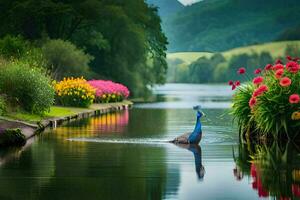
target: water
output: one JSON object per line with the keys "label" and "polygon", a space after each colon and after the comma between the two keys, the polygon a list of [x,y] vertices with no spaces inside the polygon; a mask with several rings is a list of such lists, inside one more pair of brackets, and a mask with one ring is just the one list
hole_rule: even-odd
{"label": "water", "polygon": [[[254,177],[250,175],[249,153],[243,153],[246,148],[242,148],[238,144],[237,128],[233,126],[232,119],[228,114],[232,92],[226,85],[199,85],[169,84],[165,86],[156,88],[157,102],[135,105],[132,110],[122,111],[74,122],[47,132],[31,140],[24,149],[12,149],[9,155],[3,151],[0,155],[0,199],[93,199],[254,199],[258,199],[261,194],[253,186]],[[208,117],[203,119],[203,138],[200,146],[178,146],[166,142],[181,134],[192,130],[195,122],[195,112],[191,108],[199,103]],[[233,159],[233,148],[236,155]],[[256,166],[261,166],[258,161]]]}

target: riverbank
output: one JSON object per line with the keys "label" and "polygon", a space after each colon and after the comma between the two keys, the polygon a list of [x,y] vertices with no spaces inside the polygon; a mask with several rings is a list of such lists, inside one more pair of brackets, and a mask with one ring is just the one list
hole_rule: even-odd
{"label": "riverbank", "polygon": [[107,113],[113,112],[119,110],[124,110],[129,108],[134,104],[130,101],[122,101],[124,102],[113,103],[93,104],[88,108],[63,107],[55,106],[51,107],[51,109],[49,113],[43,116],[34,115],[26,113],[10,113],[5,116],[0,116],[0,129],[4,130],[9,129],[20,129],[23,135],[25,136],[26,140],[45,130],[47,128],[54,128],[61,125],[66,122],[74,120],[96,116]]}

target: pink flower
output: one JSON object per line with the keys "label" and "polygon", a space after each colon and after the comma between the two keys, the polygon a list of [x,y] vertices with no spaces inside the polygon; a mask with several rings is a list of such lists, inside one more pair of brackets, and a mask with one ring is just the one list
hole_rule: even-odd
{"label": "pink flower", "polygon": [[234,84],[237,86],[240,86],[240,81],[236,81]]}
{"label": "pink flower", "polygon": [[241,67],[240,69],[239,67],[238,74],[243,74],[247,71],[246,70],[244,67]]}
{"label": "pink flower", "polygon": [[292,60],[292,57],[288,55],[287,57],[286,55],[286,59],[290,61]]}
{"label": "pink flower", "polygon": [[265,67],[265,70],[271,70],[273,66],[271,64],[267,64]]}
{"label": "pink flower", "polygon": [[251,108],[256,105],[257,101],[255,97],[252,97],[249,101],[249,105]]}
{"label": "pink flower", "polygon": [[297,62],[291,61],[289,61],[286,65],[287,70],[292,73],[297,73],[298,71],[299,69],[300,71],[300,67]]}
{"label": "pink flower", "polygon": [[263,71],[259,68],[255,70],[254,73],[255,74],[259,74]]}
{"label": "pink flower", "polygon": [[253,84],[258,85],[263,82],[264,78],[260,76],[253,79]]}
{"label": "pink flower", "polygon": [[284,70],[285,69],[278,69],[275,73],[275,75],[277,79],[281,78],[282,74],[283,76]]}
{"label": "pink flower", "polygon": [[291,104],[298,104],[300,100],[300,98],[298,94],[292,94],[291,96],[290,94],[289,101]]}
{"label": "pink flower", "polygon": [[280,85],[283,87],[287,87],[291,85],[291,79],[287,77],[283,77],[280,81]]}
{"label": "pink flower", "polygon": [[233,84],[232,86],[232,90],[235,90],[236,89],[236,85]]}
{"label": "pink flower", "polygon": [[228,83],[228,85],[232,86],[233,85],[233,81],[231,79]]}
{"label": "pink flower", "polygon": [[293,61],[298,62],[300,59],[299,57],[295,57],[293,60]]}

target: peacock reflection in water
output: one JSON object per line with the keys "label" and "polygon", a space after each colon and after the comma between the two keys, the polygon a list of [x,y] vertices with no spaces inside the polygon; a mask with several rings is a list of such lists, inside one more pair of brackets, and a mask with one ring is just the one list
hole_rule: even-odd
{"label": "peacock reflection in water", "polygon": [[252,188],[257,191],[259,197],[274,197],[277,199],[300,199],[300,164],[299,147],[294,144],[288,143],[284,144],[280,144],[277,142],[272,143],[274,144],[268,145],[239,144],[238,156],[233,151],[233,155],[236,165],[235,169],[233,171],[237,180],[241,180],[245,177],[250,178]]}
{"label": "peacock reflection in water", "polygon": [[203,180],[205,173],[205,169],[202,163],[202,152],[201,147],[197,144],[178,144],[180,143],[176,144],[175,145],[181,148],[187,149],[187,150],[192,152],[194,157],[195,165],[195,169],[197,176],[199,180]]}

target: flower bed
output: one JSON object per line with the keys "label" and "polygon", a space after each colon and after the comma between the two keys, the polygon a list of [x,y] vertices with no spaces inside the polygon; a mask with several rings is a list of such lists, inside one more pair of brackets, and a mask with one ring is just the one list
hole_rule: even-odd
{"label": "flower bed", "polygon": [[[253,73],[257,76],[252,81],[242,85],[237,81],[229,81],[229,85],[234,89],[238,88],[233,100],[233,114],[241,128],[242,132],[257,132],[261,136],[269,136],[271,135],[276,138],[280,137],[284,135],[291,139],[295,138],[300,131],[300,67],[298,63],[299,58],[292,58],[288,56],[287,59],[287,63],[284,65],[281,60],[277,60],[274,65],[269,64],[263,69],[258,69]],[[246,70],[241,67],[238,71],[239,74],[247,76]]]}
{"label": "flower bed", "polygon": [[100,80],[92,80],[87,82],[96,89],[96,97],[95,101],[99,103],[119,102],[125,99],[127,99],[130,93],[127,87],[121,84],[110,81]]}
{"label": "flower bed", "polygon": [[56,92],[56,99],[59,104],[65,106],[86,107],[87,107],[92,104],[95,98],[95,88],[92,87],[86,80],[81,77],[82,78],[65,78],[61,81],[57,83],[54,83],[54,87]]}

